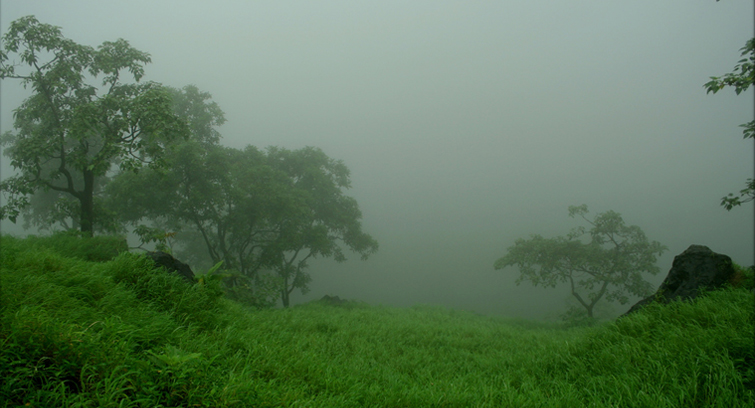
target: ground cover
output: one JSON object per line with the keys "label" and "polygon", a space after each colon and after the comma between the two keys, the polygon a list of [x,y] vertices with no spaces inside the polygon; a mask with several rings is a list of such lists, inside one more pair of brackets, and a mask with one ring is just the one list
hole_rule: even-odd
{"label": "ground cover", "polygon": [[255,310],[226,299],[213,284],[189,285],[176,276],[152,271],[149,262],[139,255],[114,251],[111,245],[100,245],[101,252],[60,242],[60,238],[19,239],[3,235],[0,256],[1,311],[0,330],[0,407],[22,406],[45,407],[225,407],[611,407],[751,407],[755,402],[755,320],[753,289],[735,288],[710,293],[697,301],[650,306],[637,314],[586,328],[488,317],[432,306],[394,308],[348,303],[344,308],[315,303],[284,309]]}

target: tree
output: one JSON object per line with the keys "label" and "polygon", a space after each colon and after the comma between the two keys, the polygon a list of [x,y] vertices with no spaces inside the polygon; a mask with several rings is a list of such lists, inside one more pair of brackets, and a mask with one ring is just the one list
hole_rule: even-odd
{"label": "tree", "polygon": [[[70,231],[80,230],[80,205],[79,201],[66,192],[51,190],[40,189],[27,196],[28,204],[20,210],[24,219],[23,227],[26,229],[34,227],[40,230],[55,231],[59,230]],[[118,222],[115,214],[104,206],[102,194],[104,185],[110,180],[107,176],[95,178],[93,192],[93,201],[94,231],[110,233],[121,232],[123,228]],[[74,180],[74,186],[80,186],[84,184],[80,173],[71,173]]]}
{"label": "tree", "polygon": [[186,122],[189,129],[189,138],[207,146],[218,144],[221,137],[217,127],[223,125],[226,121],[224,113],[217,103],[213,101],[210,93],[201,91],[194,85],[186,85],[182,89],[178,89],[169,87],[166,88],[170,96],[174,114]]}
{"label": "tree", "polygon": [[[517,285],[526,279],[536,286],[555,287],[558,283],[569,282],[572,294],[592,319],[595,304],[605,297],[608,302],[617,301],[622,304],[628,303],[628,295],[644,297],[652,293],[652,285],[643,278],[644,273],[655,275],[659,272],[655,259],[668,249],[656,241],[649,241],[639,226],[626,226],[619,212],[609,211],[599,214],[592,219],[586,217],[588,210],[586,205],[569,207],[569,217],[579,216],[591,226],[589,231],[582,227],[577,227],[564,237],[546,238],[534,234],[529,240],[517,239],[506,255],[495,262],[494,268],[498,270],[510,266],[517,266],[521,275],[517,280]],[[589,242],[583,242],[582,238],[589,238]]]}
{"label": "tree", "polygon": [[360,254],[363,261],[378,249],[378,243],[361,229],[361,212],[355,199],[342,194],[342,190],[350,187],[349,171],[343,162],[331,159],[319,149],[309,147],[293,151],[271,147],[268,151],[268,163],[282,171],[291,181],[291,206],[287,207],[287,211],[276,214],[271,224],[274,240],[264,247],[262,257],[266,264],[272,267],[280,279],[280,295],[284,307],[288,307],[291,293],[296,289],[306,292],[311,278],[306,271],[308,259],[320,257],[332,258],[338,262],[347,260],[340,243]]}
{"label": "tree", "polygon": [[[29,195],[40,190],[51,190],[67,194],[78,202],[78,223],[82,232],[91,236],[96,227],[95,192],[98,178],[105,177],[115,162],[124,170],[137,170],[147,164],[159,167],[165,143],[186,135],[186,125],[173,113],[170,94],[160,85],[152,82],[138,83],[144,74],[143,66],[151,61],[149,55],[135,49],[125,40],[105,42],[96,49],[75,42],[62,36],[60,28],[40,23],[31,15],[12,22],[3,39],[5,50],[0,53],[0,79],[20,79],[24,87],[31,87],[33,92],[14,112],[15,134],[8,132],[2,136],[2,144],[8,146],[5,152],[11,159],[11,164],[20,174],[3,181],[0,187],[7,196],[6,204],[0,208],[0,218],[7,218],[14,222],[22,209],[29,205]],[[121,83],[123,75],[132,77],[135,83]],[[21,62],[11,61],[14,54]],[[91,84],[101,78],[101,85]]]}
{"label": "tree", "polygon": [[[716,93],[726,87],[734,87],[734,90],[737,95],[749,89],[755,81],[755,38],[748,40],[745,46],[740,49],[742,57],[734,67],[733,72],[725,74],[723,77],[710,77],[711,81],[707,82],[704,86],[708,93]],[[755,200],[755,180],[751,178],[747,180],[745,188],[739,191],[739,195],[731,193],[721,199],[721,205],[729,211],[734,207]],[[745,139],[750,138],[755,138],[755,120],[739,126],[744,128],[743,133]]]}
{"label": "tree", "polygon": [[243,150],[214,145],[204,145],[194,140],[170,147],[169,168],[122,174],[109,187],[112,199],[122,207],[120,211],[133,225],[147,220],[180,232],[175,237],[178,242],[187,237],[201,237],[211,264],[223,263],[223,269],[237,271],[244,279],[242,283],[257,291],[255,303],[268,304],[268,294],[264,288],[273,286],[278,297],[288,307],[290,295],[294,289],[306,290],[311,278],[305,271],[308,260],[320,257],[331,257],[338,261],[346,259],[341,245],[361,254],[364,260],[378,248],[377,242],[361,230],[361,213],[355,200],[343,194],[343,189],[350,187],[348,168],[341,162],[331,159],[320,150],[312,147],[292,151],[272,147],[266,152],[249,145]]}
{"label": "tree", "polygon": [[[27,205],[20,209],[24,220],[23,229],[34,227],[40,230],[55,231],[61,230],[68,231],[81,230],[80,219],[80,202],[67,192],[41,188],[24,198],[28,200]],[[93,191],[93,216],[96,221],[93,227],[94,231],[109,233],[123,232],[123,226],[118,223],[117,216],[107,208],[104,201],[103,192],[105,186],[110,180],[109,176],[95,177]],[[71,172],[74,187],[80,190],[83,185],[83,179],[80,172]],[[55,163],[48,163],[41,171],[46,172],[54,170]]]}

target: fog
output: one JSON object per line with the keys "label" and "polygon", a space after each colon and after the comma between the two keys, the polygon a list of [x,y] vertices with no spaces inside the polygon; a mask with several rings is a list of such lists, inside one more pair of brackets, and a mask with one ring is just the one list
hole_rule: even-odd
{"label": "fog", "polygon": [[[361,204],[364,229],[380,242],[380,250],[364,263],[355,255],[343,264],[321,259],[311,262],[311,293],[291,295],[295,304],[329,295],[400,307],[424,302],[496,315],[541,318],[559,313],[570,296],[566,285],[552,289],[515,286],[516,269],[494,270],[492,265],[518,237],[563,235],[580,222],[567,216],[568,205],[588,204],[592,214],[613,209],[670,249],[659,259],[660,275],[648,279],[656,285],[662,281],[674,257],[692,244],[704,244],[746,266],[753,263],[753,203],[728,212],[719,205],[722,195],[739,191],[753,174],[753,141],[743,140],[740,125],[753,118],[753,90],[737,96],[730,88],[707,96],[702,84],[732,70],[747,39],[753,36],[753,2],[734,1],[454,1],[186,1],[5,0],[0,6],[0,28],[4,33],[12,20],[32,14],[44,23],[61,26],[64,36],[93,47],[122,37],[152,57],[144,79],[175,87],[193,84],[212,94],[229,121],[220,128],[224,144],[232,147],[276,145],[292,149],[316,145],[351,168],[353,188],[347,192]],[[12,130],[12,111],[30,93],[12,79],[2,81],[0,131]],[[3,157],[2,176],[11,174],[7,158]],[[18,227],[4,221],[3,232],[16,232]],[[618,314],[629,306],[613,305]]]}

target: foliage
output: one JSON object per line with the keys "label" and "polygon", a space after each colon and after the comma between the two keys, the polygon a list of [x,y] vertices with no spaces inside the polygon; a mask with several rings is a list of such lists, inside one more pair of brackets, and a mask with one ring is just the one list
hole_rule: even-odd
{"label": "foliage", "polygon": [[312,277],[305,271],[308,259],[320,257],[332,258],[338,262],[347,260],[340,243],[360,254],[363,261],[378,249],[378,243],[361,229],[361,213],[356,200],[343,194],[342,189],[350,188],[349,171],[343,162],[330,159],[320,149],[308,148],[293,151],[271,147],[267,153],[267,160],[273,168],[285,174],[290,183],[288,197],[293,199],[288,211],[275,214],[269,223],[272,238],[264,247],[261,256],[262,262],[276,272],[281,281],[280,295],[284,306],[289,306],[289,294],[297,288],[305,292]]}
{"label": "foliage", "polygon": [[[125,253],[110,262],[101,264],[66,258],[63,252],[53,252],[40,246],[37,239],[23,241],[3,236],[2,276],[15,291],[7,299],[7,312],[0,319],[0,343],[3,351],[0,355],[0,406],[127,406],[190,405],[202,402],[203,406],[229,406],[210,389],[224,375],[210,368],[211,360],[179,350],[174,344],[223,324],[218,311],[219,293],[199,285],[189,286],[180,278],[155,270],[149,259]],[[48,238],[53,247],[65,246],[57,242],[63,235]],[[11,254],[6,254],[6,245],[11,248]],[[150,359],[166,360],[161,364]]]}
{"label": "foliage", "polygon": [[741,266],[735,263],[732,263],[732,267],[734,268],[735,272],[731,278],[729,283],[734,287],[741,288],[748,290],[755,290],[755,265],[751,266],[747,268]]}
{"label": "foliage", "polygon": [[[167,281],[160,272],[156,282],[140,282],[148,277],[142,257],[126,254],[103,264],[70,259],[25,240],[4,236],[0,272],[7,288],[7,310],[0,317],[0,406],[206,406],[311,407],[406,406],[467,407],[477,406],[608,407],[751,407],[755,401],[755,354],[753,292],[734,288],[710,292],[693,302],[674,302],[668,305],[652,304],[635,314],[593,327],[564,329],[543,323],[527,327],[520,322],[429,306],[402,309],[382,307],[339,308],[318,304],[254,311],[225,300],[200,297],[202,285],[186,285],[181,279]],[[131,276],[117,285],[114,276]]]}
{"label": "foliage", "polygon": [[218,303],[223,294],[218,285],[208,282],[202,285],[193,285],[188,283],[179,275],[166,272],[156,273],[153,261],[145,256],[124,253],[114,260],[111,270],[112,278],[115,283],[122,283],[136,294],[137,298],[153,305],[157,310],[171,312],[181,319],[181,323],[192,323],[204,329],[212,329],[219,325],[221,320],[218,314]]}
{"label": "foliage", "polygon": [[[165,87],[171,99],[174,114],[186,122],[192,138],[204,144],[210,145],[218,142],[220,135],[216,128],[225,122],[224,113],[212,99],[209,93],[200,91],[196,86],[189,85],[180,89]],[[80,229],[79,220],[80,205],[77,200],[64,192],[52,190],[38,190],[29,197],[29,205],[22,209],[26,228],[33,226],[41,230],[55,231],[59,228],[66,230]],[[95,179],[94,194],[94,212],[99,231],[123,231],[123,227],[118,215],[104,196],[105,191],[104,186],[110,181],[110,177],[102,176]],[[140,248],[147,244],[157,243],[156,249],[170,252],[170,238],[172,233],[166,232],[164,228],[142,225],[134,231],[141,239]],[[71,173],[76,187],[84,184],[78,173]]]}
{"label": "foliage", "polygon": [[181,118],[187,123],[191,139],[199,142],[205,145],[213,145],[218,143],[221,137],[219,131],[215,128],[222,125],[226,122],[224,113],[217,103],[213,101],[210,93],[201,91],[194,85],[188,85],[180,89],[166,87],[170,95],[174,114]]}
{"label": "foliage", "polygon": [[[140,248],[147,244],[156,243],[157,249],[172,253],[172,248],[176,241],[176,235],[180,234],[184,245],[197,236],[190,231],[183,231],[185,224],[172,218],[167,219],[159,214],[168,213],[174,201],[167,201],[170,197],[172,188],[176,188],[176,183],[166,177],[166,172],[148,170],[143,171],[137,176],[129,172],[122,172],[114,177],[114,183],[106,187],[107,207],[117,214],[120,222],[134,225],[134,233],[139,236],[141,243]],[[167,87],[171,99],[172,111],[188,125],[189,139],[198,152],[204,149],[217,149],[220,134],[216,128],[226,122],[223,111],[212,99],[210,94],[199,90],[196,86],[189,85],[179,89]],[[169,144],[165,152],[166,163],[174,163],[179,160],[183,147],[181,142]],[[196,259],[197,247],[187,248],[184,254]],[[124,203],[124,194],[128,194],[128,203]],[[202,258],[198,257],[195,263],[201,263]],[[138,224],[140,220],[149,222],[145,224]],[[140,203],[132,207],[131,203]]]}
{"label": "foliage", "polygon": [[[3,39],[4,49],[0,54],[0,79],[20,79],[23,87],[31,87],[33,93],[14,112],[14,126],[16,133],[7,133],[1,138],[12,166],[21,173],[3,181],[0,187],[8,197],[6,203],[0,210],[0,218],[7,218],[14,222],[22,209],[29,205],[29,195],[40,190],[63,193],[79,202],[75,219],[82,232],[91,235],[96,228],[105,229],[113,225],[96,218],[95,203],[97,179],[104,177],[116,162],[122,170],[135,171],[147,163],[158,167],[166,141],[186,136],[186,124],[172,112],[170,95],[161,85],[152,82],[138,83],[144,74],[144,65],[150,62],[149,55],[133,48],[123,39],[104,43],[96,48],[78,44],[62,35],[59,27],[40,23],[32,15],[13,21]],[[70,202],[66,202],[55,217],[72,217]],[[132,77],[135,83],[122,83],[123,77]]]}
{"label": "foliage", "polygon": [[[711,81],[707,82],[704,86],[708,93],[716,93],[726,87],[733,87],[737,95],[749,89],[755,81],[755,37],[746,42],[746,45],[740,49],[742,57],[735,66],[732,72],[726,74],[722,77],[710,77]],[[738,196],[732,193],[722,198],[721,205],[729,211],[734,207],[755,200],[755,179],[749,178],[746,183],[746,187],[740,191]],[[744,128],[743,132],[744,138],[755,138],[755,120],[739,126]]]}
{"label": "foliage", "polygon": [[[652,290],[650,283],[644,280],[643,273],[656,274],[660,271],[655,264],[657,259],[667,248],[656,241],[649,241],[639,226],[627,226],[619,213],[609,211],[599,214],[592,221],[585,216],[588,212],[587,205],[569,207],[569,217],[579,216],[592,226],[589,231],[582,227],[577,227],[564,237],[546,238],[534,234],[529,240],[517,239],[514,245],[508,248],[508,253],[494,263],[495,270],[517,265],[520,273],[517,284],[527,280],[535,286],[555,287],[558,283],[569,282],[572,295],[586,311],[588,316],[592,318],[595,305],[603,298],[610,302],[617,301],[622,304],[628,303],[628,295],[643,297],[648,296]],[[582,242],[581,237],[589,237],[589,243]]]}
{"label": "foliage", "polygon": [[161,251],[167,253],[172,254],[169,241],[176,236],[176,232],[167,232],[160,228],[150,227],[144,225],[140,225],[134,228],[133,233],[139,237],[141,244],[136,248],[143,249],[143,245],[154,243],[156,251]]}
{"label": "foliage", "polygon": [[[109,194],[126,221],[135,224],[145,221],[158,222],[179,233],[174,237],[180,243],[183,231],[197,231],[213,264],[224,261],[224,268],[235,271],[247,279],[235,278],[229,283],[236,295],[241,290],[259,290],[252,304],[267,304],[268,287],[275,285],[275,294],[288,306],[288,295],[296,288],[306,291],[310,278],[304,271],[310,258],[331,257],[338,261],[346,260],[341,244],[361,254],[364,259],[377,249],[377,243],[361,230],[361,214],[354,199],[343,194],[342,190],[349,187],[348,169],[343,163],[329,158],[320,149],[308,148],[293,151],[271,147],[266,153],[250,146],[242,150],[191,141],[171,146],[169,154],[170,169],[154,170],[122,174],[109,185]],[[267,269],[275,272],[274,280],[264,274]]]}

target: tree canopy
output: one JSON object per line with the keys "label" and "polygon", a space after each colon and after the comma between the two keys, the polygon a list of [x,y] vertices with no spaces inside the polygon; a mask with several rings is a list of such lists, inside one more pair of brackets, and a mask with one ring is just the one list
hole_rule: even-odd
{"label": "tree canopy", "polygon": [[601,213],[591,219],[586,216],[588,209],[586,205],[569,207],[569,217],[579,216],[590,225],[589,230],[582,226],[574,228],[565,237],[545,238],[540,235],[534,235],[529,239],[517,239],[514,245],[508,248],[506,255],[495,262],[494,266],[496,270],[511,266],[517,266],[520,274],[517,285],[526,280],[536,286],[555,287],[560,283],[569,282],[572,295],[585,310],[588,316],[592,318],[595,305],[603,298],[623,304],[627,303],[629,295],[644,297],[652,293],[652,285],[643,278],[644,274],[656,275],[659,271],[655,260],[668,249],[656,241],[649,241],[643,231],[637,226],[627,226],[619,213],[612,211]]}
{"label": "tree canopy", "polygon": [[343,194],[350,186],[349,170],[342,161],[332,159],[319,149],[313,147],[291,150],[273,147],[263,150],[250,145],[242,150],[219,145],[220,135],[215,128],[225,121],[222,111],[208,94],[190,86],[180,90],[170,89],[176,114],[189,125],[189,140],[168,144],[164,154],[165,168],[146,168],[138,173],[121,172],[106,187],[107,207],[144,238],[155,240],[170,237],[183,258],[198,264],[221,264],[224,270],[239,273],[232,281],[235,289],[253,293],[244,299],[263,305],[277,296],[287,307],[290,294],[296,289],[306,291],[311,278],[306,271],[309,261],[320,256],[345,261],[344,247],[360,254],[364,260],[377,249],[377,242],[361,230],[361,215],[356,200]]}
{"label": "tree canopy", "polygon": [[378,243],[361,229],[361,212],[355,199],[343,194],[342,190],[350,187],[349,171],[343,162],[331,159],[319,149],[309,147],[297,150],[270,148],[267,153],[267,159],[273,169],[282,172],[290,182],[291,192],[285,198],[290,201],[289,211],[279,213],[274,217],[275,221],[271,226],[272,239],[263,250],[263,259],[277,274],[280,279],[280,294],[284,306],[288,306],[290,293],[297,288],[306,290],[310,278],[306,271],[307,259],[321,257],[332,258],[339,262],[346,260],[341,244],[360,254],[363,261],[378,248]]}
{"label": "tree canopy", "polygon": [[[104,43],[96,48],[76,43],[62,35],[59,27],[41,23],[31,15],[12,22],[3,38],[4,50],[0,52],[0,79],[19,79],[24,87],[31,87],[32,93],[14,112],[14,132],[6,132],[1,138],[13,167],[19,171],[18,175],[4,180],[0,187],[7,197],[5,206],[0,207],[0,218],[7,218],[14,222],[22,209],[29,204],[29,195],[39,190],[60,192],[75,199],[78,204],[77,222],[82,232],[91,235],[96,227],[95,197],[98,178],[105,177],[115,162],[125,171],[136,170],[147,164],[159,166],[166,142],[187,135],[186,124],[175,115],[170,94],[159,84],[151,82],[139,83],[144,74],[144,65],[150,62],[149,55],[132,47],[123,39]],[[134,80],[130,83],[121,82],[128,77]]]}
{"label": "tree canopy", "polygon": [[[109,185],[110,197],[119,206],[117,211],[133,226],[146,221],[177,232],[176,239],[190,246],[194,238],[200,238],[212,263],[223,262],[224,269],[238,271],[245,279],[241,283],[261,293],[256,298],[261,304],[269,301],[263,287],[272,287],[286,307],[289,303],[289,295],[296,288],[306,292],[310,277],[306,272],[307,260],[324,256],[341,262],[346,259],[342,245],[360,254],[364,260],[378,248],[377,242],[361,230],[361,213],[355,200],[342,193],[350,185],[348,169],[342,162],[331,159],[319,149],[310,147],[297,150],[273,148],[263,152],[252,146],[237,149],[216,145],[203,147],[198,141],[190,141],[171,147],[169,169],[148,169],[137,174],[125,172]],[[273,272],[274,279],[267,275],[265,271]]]}

